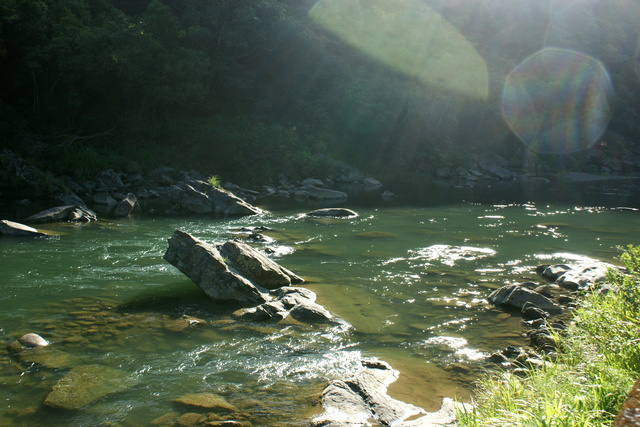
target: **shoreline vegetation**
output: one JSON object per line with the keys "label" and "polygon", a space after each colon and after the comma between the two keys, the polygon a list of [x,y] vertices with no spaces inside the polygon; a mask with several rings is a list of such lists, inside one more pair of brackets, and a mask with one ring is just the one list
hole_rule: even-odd
{"label": "shoreline vegetation", "polygon": [[496,426],[609,426],[620,410],[631,387],[640,374],[640,339],[638,333],[640,325],[640,246],[630,245],[625,248],[620,259],[628,271],[624,274],[610,269],[607,278],[608,287],[585,293],[574,314],[572,321],[566,330],[552,332],[558,350],[548,354],[541,368],[530,367],[522,377],[518,372],[492,371],[480,380],[471,411],[458,413],[460,426],[467,427]]}

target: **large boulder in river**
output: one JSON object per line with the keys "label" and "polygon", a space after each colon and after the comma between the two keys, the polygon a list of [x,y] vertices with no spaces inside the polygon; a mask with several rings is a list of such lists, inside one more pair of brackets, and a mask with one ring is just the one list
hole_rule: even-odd
{"label": "large boulder in river", "polygon": [[96,213],[82,205],[67,205],[63,206],[58,206],[40,212],[27,218],[25,222],[37,224],[44,223],[59,222],[63,222],[67,221],[72,222],[88,222],[97,220],[97,216]]}
{"label": "large boulder in river", "polygon": [[504,286],[490,294],[488,300],[493,304],[497,306],[504,306],[522,310],[525,304],[529,303],[534,305],[545,311],[552,313],[558,313],[562,311],[561,307],[548,298],[536,292],[530,290],[518,284],[511,284]]}
{"label": "large boulder in river", "polygon": [[219,252],[227,261],[229,266],[254,283],[268,289],[275,289],[283,286],[287,286],[304,282],[304,280],[290,271],[270,259],[258,251],[247,245],[237,241],[231,240],[219,247]]}
{"label": "large boulder in river", "polygon": [[208,295],[217,300],[228,300],[243,303],[262,303],[266,301],[265,295],[252,283],[247,279],[228,266],[215,246],[206,243],[182,231],[176,230],[169,240],[169,246],[163,258],[184,273]]}
{"label": "large boulder in river", "polygon": [[222,214],[226,216],[234,216],[253,215],[262,213],[262,210],[248,203],[226,190],[215,186],[211,186],[207,192],[208,196],[212,200],[214,207],[214,213]]}

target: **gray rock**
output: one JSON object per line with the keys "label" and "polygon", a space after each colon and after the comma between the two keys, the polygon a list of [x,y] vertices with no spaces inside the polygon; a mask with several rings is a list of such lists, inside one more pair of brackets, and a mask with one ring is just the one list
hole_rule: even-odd
{"label": "gray rock", "polygon": [[553,281],[557,280],[558,278],[571,269],[571,267],[563,264],[556,264],[558,265],[539,266],[537,270],[542,270],[541,275],[546,278]]}
{"label": "gray rock", "polygon": [[275,296],[279,300],[288,308],[291,308],[299,303],[308,302],[314,303],[316,299],[316,294],[312,291],[308,289],[300,287],[282,287],[275,290],[271,291],[271,295]]}
{"label": "gray rock", "polygon": [[323,413],[311,420],[311,426],[318,427],[323,426],[362,426],[371,425],[369,420],[374,420],[382,426],[400,425],[409,418],[419,414],[425,414],[424,410],[415,406],[394,399],[387,395],[387,386],[398,378],[398,373],[383,361],[362,361],[362,369],[350,379],[332,381],[324,390],[321,399],[323,407]]}
{"label": "gray rock", "polygon": [[330,312],[320,305],[312,302],[304,301],[295,305],[289,312],[294,319],[305,322],[322,323],[333,323],[334,321],[333,317]]}
{"label": "gray rock", "polygon": [[127,216],[133,213],[139,212],[141,209],[136,196],[132,193],[128,193],[124,199],[119,203],[114,212],[114,215],[119,217],[123,216]]}
{"label": "gray rock", "polygon": [[253,215],[264,213],[261,209],[253,206],[226,190],[212,186],[207,193],[209,197],[212,201],[214,206],[214,213],[230,216]]}
{"label": "gray rock", "polygon": [[487,299],[493,304],[497,306],[505,306],[514,308],[520,310],[524,307],[527,302],[534,304],[543,310],[553,313],[557,313],[562,311],[561,307],[546,297],[519,285],[515,284],[506,285],[495,291]]}
{"label": "gray rock", "polygon": [[299,183],[303,186],[307,186],[324,187],[325,185],[323,181],[319,179],[311,178],[307,178],[302,181]]}
{"label": "gray rock", "polygon": [[204,192],[200,191],[189,184],[181,182],[172,187],[176,188],[173,201],[179,204],[181,210],[189,213],[202,214],[206,214],[214,212],[214,205],[211,199]]}
{"label": "gray rock", "polygon": [[367,177],[362,180],[362,182],[365,188],[369,189],[373,189],[378,188],[383,186],[383,184],[379,181],[373,178]]}
{"label": "gray rock", "polygon": [[46,236],[47,234],[43,233],[32,227],[19,223],[11,221],[5,220],[0,220],[0,236],[9,237],[33,237]]}
{"label": "gray rock", "polygon": [[307,186],[302,189],[307,190],[309,199],[318,200],[344,200],[348,198],[348,196],[345,192],[312,186]]}
{"label": "gray rock", "polygon": [[97,216],[95,212],[81,205],[68,205],[64,206],[60,206],[48,209],[40,212],[27,218],[25,221],[31,223],[38,224],[45,223],[71,221],[72,222],[88,222],[97,220]]}
{"label": "gray rock", "polygon": [[233,313],[236,318],[247,321],[281,321],[289,315],[288,311],[282,303],[278,301],[273,302],[268,302],[255,307],[240,309]]}
{"label": "gray rock", "polygon": [[571,290],[585,289],[595,284],[604,282],[606,280],[607,268],[605,265],[593,265],[589,266],[585,266],[573,268],[565,273],[557,279],[557,283],[562,287]]}
{"label": "gray rock", "polygon": [[521,312],[523,319],[528,320],[546,319],[551,315],[539,307],[538,306],[527,301],[521,310]]}
{"label": "gray rock", "polygon": [[109,193],[105,192],[99,192],[101,193],[96,193],[93,197],[94,204],[109,207],[117,205],[117,202]]}
{"label": "gray rock", "polygon": [[220,247],[219,251],[222,256],[227,259],[227,264],[240,274],[258,285],[270,289],[274,289],[284,286],[288,286],[294,283],[304,283],[303,279],[286,269],[251,247],[241,242],[230,240]]}
{"label": "gray rock", "polygon": [[344,208],[325,208],[321,209],[318,209],[307,213],[306,215],[312,217],[330,217],[349,218],[353,218],[359,216],[356,212],[352,210]]}
{"label": "gray rock", "polygon": [[120,174],[111,169],[109,169],[99,173],[96,177],[96,181],[98,182],[98,185],[111,191],[115,190],[119,190],[125,187]]}
{"label": "gray rock", "polygon": [[208,295],[214,299],[236,301],[242,303],[261,303],[266,302],[265,295],[253,284],[247,279],[228,267],[216,247],[203,242],[184,232],[176,230],[169,240],[169,246],[163,258],[184,273]]}
{"label": "gray rock", "polygon": [[482,160],[477,163],[480,168],[491,175],[500,180],[506,180],[515,178],[516,174],[513,172],[505,168],[506,161],[497,157],[493,159],[486,159]]}

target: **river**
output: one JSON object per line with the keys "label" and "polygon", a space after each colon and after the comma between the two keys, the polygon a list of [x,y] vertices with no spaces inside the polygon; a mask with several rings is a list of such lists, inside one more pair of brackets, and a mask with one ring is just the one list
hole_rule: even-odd
{"label": "river", "polygon": [[[526,346],[521,319],[489,306],[485,299],[490,292],[507,283],[539,279],[532,270],[539,264],[598,260],[613,262],[619,253],[617,246],[640,242],[640,201],[637,181],[533,189],[493,188],[481,193],[466,189],[447,189],[384,202],[377,197],[357,197],[342,205],[359,211],[358,219],[309,219],[302,214],[313,207],[294,201],[266,200],[257,205],[270,210],[268,214],[237,219],[138,217],[82,224],[54,224],[43,227],[59,235],[35,240],[0,238],[0,425],[59,426],[144,426],[169,413],[187,413],[174,400],[185,394],[208,392],[220,394],[256,426],[301,426],[321,410],[318,398],[328,379],[350,376],[364,356],[384,360],[400,371],[400,379],[390,386],[391,396],[436,411],[444,396],[468,400],[488,354],[509,345]],[[230,316],[237,307],[210,301],[188,278],[162,259],[168,239],[177,228],[213,244],[247,236],[241,227],[268,226],[264,234],[275,241],[255,246],[275,248],[274,260],[306,279],[305,286],[318,293],[318,302],[354,328],[237,322]],[[42,405],[52,386],[73,366],[88,364],[112,367],[126,375],[127,388],[104,397],[80,410],[62,412]],[[58,368],[17,362],[4,347],[27,332],[38,333],[50,341],[63,361]],[[175,321],[184,315],[203,320],[205,324],[184,329]]]}

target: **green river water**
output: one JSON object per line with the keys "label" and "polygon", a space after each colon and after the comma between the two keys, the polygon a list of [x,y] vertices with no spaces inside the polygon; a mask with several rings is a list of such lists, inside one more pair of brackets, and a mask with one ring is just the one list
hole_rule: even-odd
{"label": "green river water", "polygon": [[[640,217],[636,183],[613,188],[599,186],[584,190],[565,189],[554,197],[537,200],[524,193],[493,192],[488,198],[448,190],[433,198],[425,197],[386,203],[355,200],[344,205],[359,211],[358,219],[310,219],[301,214],[312,208],[302,203],[271,201],[258,205],[271,211],[263,216],[234,219],[142,217],[103,221],[81,225],[57,224],[43,227],[60,235],[41,239],[0,239],[0,426],[146,426],[165,414],[191,412],[173,401],[184,394],[208,392],[222,395],[256,426],[303,425],[321,410],[318,397],[329,379],[350,376],[364,356],[382,359],[400,371],[400,379],[390,386],[391,396],[436,411],[445,395],[467,401],[479,374],[487,365],[483,357],[507,345],[526,346],[521,319],[489,306],[484,299],[491,291],[507,283],[539,279],[532,270],[537,264],[573,262],[592,259],[613,262],[619,253],[615,246],[640,242]],[[275,260],[307,280],[304,285],[317,293],[319,302],[354,328],[237,322],[230,315],[237,307],[211,302],[189,279],[162,259],[172,232],[178,228],[212,244],[246,236],[240,227],[265,226],[274,242],[255,246],[276,248]],[[124,388],[76,411],[50,409],[42,404],[52,387],[74,366],[89,364],[114,368],[123,373]],[[11,358],[6,346],[28,331],[43,335],[55,350],[51,367]],[[182,329],[178,320],[184,314],[207,322],[200,326]]]}

